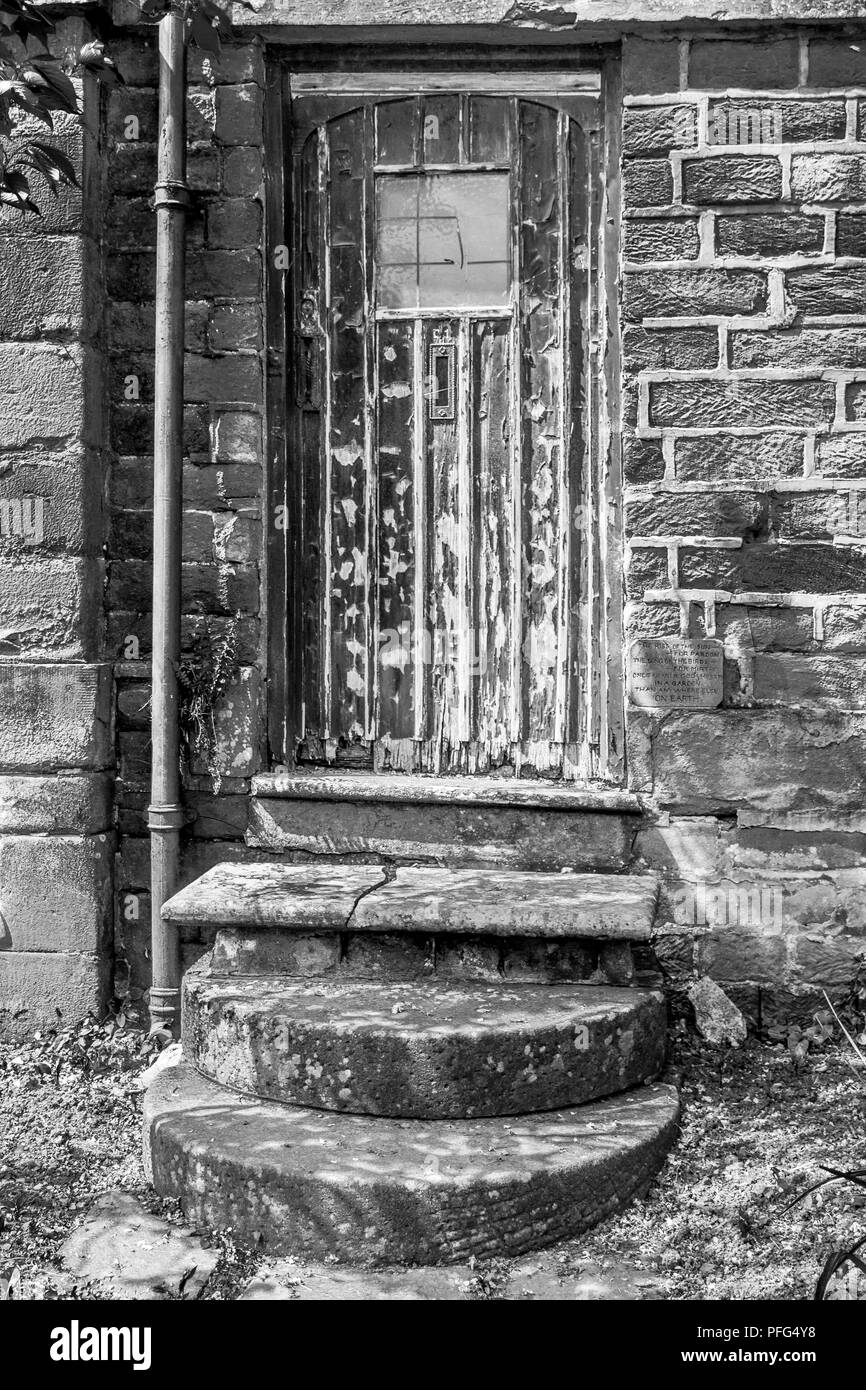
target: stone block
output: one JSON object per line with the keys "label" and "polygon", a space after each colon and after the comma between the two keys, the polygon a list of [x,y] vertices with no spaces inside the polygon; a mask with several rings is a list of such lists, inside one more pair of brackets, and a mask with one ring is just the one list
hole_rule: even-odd
{"label": "stone block", "polygon": [[262,229],[262,210],[260,204],[249,197],[226,198],[213,201],[207,208],[207,241],[209,246],[215,248],[253,248],[260,244]]}
{"label": "stone block", "polygon": [[0,561],[0,655],[11,658],[92,661],[98,652],[101,628],[104,563],[101,559],[64,556],[51,558],[19,552]]}
{"label": "stone block", "polygon": [[772,504],[772,523],[774,535],[784,540],[799,539],[831,539],[838,535],[858,533],[862,529],[857,507],[851,508],[846,494],[835,491],[819,491],[815,489],[807,493],[775,495]]}
{"label": "stone block", "polygon": [[675,317],[705,315],[749,314],[763,311],[767,304],[767,284],[765,275],[750,271],[735,271],[673,269],[635,271],[624,276],[626,322],[639,322],[646,317]]}
{"label": "stone block", "polygon": [[861,87],[866,84],[866,54],[859,45],[841,37],[837,38],[811,38],[809,44],[809,86],[815,88],[843,88],[849,86]]}
{"label": "stone block", "polygon": [[770,432],[758,435],[738,436],[715,431],[705,437],[695,436],[676,439],[674,448],[676,478],[686,481],[742,480],[751,482],[763,478],[801,476],[803,471],[803,442],[794,435]]}
{"label": "stone block", "polygon": [[185,398],[190,402],[246,402],[255,405],[262,399],[261,368],[257,356],[233,353],[223,356],[214,357],[187,353],[185,360],[184,385]]}
{"label": "stone block", "polygon": [[96,835],[111,828],[111,781],[107,774],[82,774],[66,776],[0,776],[0,835],[52,835],[69,834]]}
{"label": "stone block", "polygon": [[623,151],[625,155],[643,155],[666,154],[672,149],[688,148],[697,145],[697,107],[692,104],[672,104],[667,106],[625,107],[623,114]]}
{"label": "stone block", "polygon": [[633,545],[628,548],[625,567],[626,581],[626,590],[628,598],[642,598],[647,590],[666,589],[670,587],[667,552],[662,548]]}
{"label": "stone block", "polygon": [[846,129],[845,99],[805,100],[769,97],[763,95],[710,101],[709,106],[709,126],[711,143],[722,145],[774,144],[820,141],[844,140]]}
{"label": "stone block", "polygon": [[111,672],[107,665],[44,664],[0,661],[0,760],[5,771],[24,772],[56,768],[102,768],[110,763],[112,751],[108,718]]}
{"label": "stone block", "polygon": [[803,202],[862,202],[866,188],[866,156],[854,153],[834,153],[806,154],[794,154],[791,171],[791,191],[794,198]]}
{"label": "stone block", "polygon": [[680,86],[680,70],[679,43],[675,38],[649,39],[626,35],[623,42],[623,85],[626,95],[657,94],[678,91]]}
{"label": "stone block", "polygon": [[659,439],[639,439],[630,434],[623,438],[623,470],[624,480],[628,485],[643,484],[660,480],[665,476],[666,465],[661,443]]}
{"label": "stone block", "polygon": [[54,951],[97,954],[105,949],[111,922],[113,842],[110,834],[78,838],[35,835],[3,837],[0,841],[0,900],[3,909],[0,930],[0,949],[21,952]]}
{"label": "stone block", "polygon": [[805,367],[829,367],[858,368],[866,356],[866,328],[851,328],[837,327],[828,329],[804,327],[798,330],[781,330],[732,333],[730,339],[730,365],[735,368],[752,368],[775,367],[790,369]]}
{"label": "stone block", "polygon": [[649,497],[631,498],[626,501],[624,523],[626,536],[664,536],[693,535],[753,537],[767,532],[769,524],[769,506],[767,497],[753,492],[715,492],[709,493],[656,493]]}
{"label": "stone block", "polygon": [[216,94],[216,138],[221,144],[231,146],[244,146],[261,144],[263,136],[263,103],[261,87],[256,83],[241,83],[218,87]]}
{"label": "stone block", "polygon": [[0,450],[20,450],[36,439],[68,439],[101,447],[101,421],[92,390],[98,379],[98,361],[91,353],[78,347],[43,343],[26,345],[7,343],[0,345]]}
{"label": "stone block", "polygon": [[779,424],[809,427],[830,424],[835,414],[835,387],[833,382],[820,380],[767,381],[745,378],[731,381],[708,379],[650,383],[649,419],[654,426],[681,426],[704,428],[729,425],[770,428]]}
{"label": "stone block", "polygon": [[796,255],[820,255],[824,249],[824,218],[786,210],[780,213],[770,213],[720,214],[715,221],[717,254],[740,257],[774,258]]}
{"label": "stone block", "polygon": [[775,201],[782,195],[782,165],[775,156],[736,156],[730,155],[683,161],[683,197],[685,202],[699,205]]}
{"label": "stone block", "polygon": [[807,269],[789,271],[786,276],[786,287],[789,300],[794,308],[804,315],[818,315],[861,314],[866,293],[866,267],[837,265],[815,270]]}
{"label": "stone block", "polygon": [[98,324],[97,303],[97,281],[87,241],[80,237],[41,235],[28,229],[9,236],[0,236],[0,255],[2,259],[4,292],[0,301],[0,340],[19,340],[48,338],[87,339],[93,335]]}
{"label": "stone block", "polygon": [[714,328],[671,328],[648,330],[630,324],[623,335],[623,359],[628,372],[671,369],[678,370],[712,368],[718,366],[719,352],[718,334]]}
{"label": "stone block", "polygon": [[700,248],[697,219],[693,217],[627,218],[623,222],[624,256],[626,260],[633,262],[675,261],[693,259],[698,256]]}
{"label": "stone block", "polygon": [[644,725],[644,734],[649,736],[653,789],[660,804],[673,810],[703,812],[745,807],[771,809],[857,808],[862,803],[862,785],[866,771],[866,720],[862,714],[825,710],[814,716],[780,709],[669,713],[659,723],[631,713],[628,723]]}
{"label": "stone block", "polygon": [[799,45],[796,38],[759,38],[751,35],[740,39],[696,39],[692,41],[689,57],[688,86],[699,90],[722,91],[729,89],[796,89],[799,85]]}
{"label": "stone block", "polygon": [[224,158],[223,177],[223,188],[226,195],[230,197],[255,195],[261,191],[263,184],[263,162],[261,150],[256,146],[240,146],[226,150]]}
{"label": "stone block", "polygon": [[824,986],[830,989],[849,989],[866,962],[866,941],[862,938],[852,938],[840,933],[824,936],[810,933],[798,938],[795,947],[795,962],[798,979],[806,983]]}
{"label": "stone block", "polygon": [[37,1029],[68,1026],[91,1015],[101,1017],[105,1012],[110,984],[107,958],[58,952],[17,952],[0,950],[0,1035],[8,1037],[28,1037]]}
{"label": "stone block", "polygon": [[19,557],[29,560],[31,556],[62,552],[93,556],[101,551],[104,539],[102,463],[90,453],[76,450],[60,464],[34,462],[30,454],[9,459],[0,477],[0,557]]}
{"label": "stone block", "polygon": [[626,161],[623,172],[623,199],[625,208],[637,208],[669,205],[673,200],[673,187],[671,166],[668,160],[658,159],[634,159]]}
{"label": "stone block", "polygon": [[716,927],[698,939],[697,946],[698,970],[721,982],[773,982],[784,978],[787,964],[787,947],[782,935],[771,935],[761,930],[759,923],[752,927],[746,924]]}
{"label": "stone block", "polygon": [[840,257],[861,257],[866,256],[866,217],[861,213],[852,213],[841,211],[837,214],[836,225],[836,255]]}

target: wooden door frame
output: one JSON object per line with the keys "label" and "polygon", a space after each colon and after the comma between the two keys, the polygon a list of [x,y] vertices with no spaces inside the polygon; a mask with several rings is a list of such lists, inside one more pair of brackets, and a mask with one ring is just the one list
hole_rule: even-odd
{"label": "wooden door frame", "polygon": [[[599,71],[602,144],[600,207],[597,253],[599,322],[598,335],[602,363],[594,415],[598,441],[589,463],[593,509],[590,518],[598,581],[591,593],[593,640],[586,645],[597,732],[598,758],[592,776],[617,785],[625,780],[623,643],[622,638],[622,487],[620,405],[621,358],[618,301],[619,280],[621,75],[618,51],[602,50],[589,62],[586,49],[555,47],[514,50],[505,61],[499,48],[457,53],[444,48],[417,54],[397,46],[359,54],[358,63],[366,71],[412,68],[421,73],[456,68],[483,73],[493,58],[505,84],[509,63],[515,71],[578,68]],[[261,591],[265,642],[268,768],[293,767],[300,710],[294,709],[292,675],[301,667],[300,604],[290,602],[300,589],[300,468],[289,466],[293,331],[290,278],[279,251],[287,246],[291,260],[295,239],[291,183],[286,177],[286,159],[292,147],[291,112],[285,96],[289,71],[338,69],[349,65],[311,50],[280,51],[268,55],[265,108],[265,482],[263,490],[266,541]]]}

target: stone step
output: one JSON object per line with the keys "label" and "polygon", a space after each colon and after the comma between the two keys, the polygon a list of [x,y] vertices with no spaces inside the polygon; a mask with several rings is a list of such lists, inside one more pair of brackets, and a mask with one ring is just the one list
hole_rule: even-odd
{"label": "stone step", "polygon": [[628,867],[634,836],[643,812],[639,798],[623,789],[521,778],[388,775],[329,771],[323,774],[308,772],[261,775],[253,779],[247,842],[255,847],[277,853],[301,851],[321,855],[369,854],[402,861],[487,865],[526,870],[557,870],[564,864],[580,870],[622,870]]}
{"label": "stone step", "polygon": [[348,982],[212,978],[205,963],[186,973],[184,985],[183,1037],[186,1056],[200,1072],[221,1084],[261,1098],[305,1106],[372,1115],[431,1119],[523,1114],[572,1106],[631,1087],[658,1075],[665,1058],[666,1011],[661,993],[593,986]]}
{"label": "stone step", "polygon": [[637,941],[647,941],[651,934],[658,887],[655,875],[588,874],[402,867],[391,873],[374,865],[349,866],[332,864],[226,863],[214,867],[163,905],[163,917],[180,928],[261,927],[310,933],[348,932],[453,934]]}
{"label": "stone step", "polygon": [[188,1218],[205,1225],[231,1228],[238,1241],[266,1241],[269,1251],[368,1265],[387,1263],[457,1263],[471,1257],[521,1254],[578,1233],[615,1212],[648,1186],[676,1135],[678,1104],[675,1088],[663,1084],[644,1087],[604,1101],[528,1117],[451,1121],[391,1120],[290,1107],[241,1097],[182,1064],[162,1070],[145,1094],[145,1148],[147,1172],[161,1196],[179,1198]]}

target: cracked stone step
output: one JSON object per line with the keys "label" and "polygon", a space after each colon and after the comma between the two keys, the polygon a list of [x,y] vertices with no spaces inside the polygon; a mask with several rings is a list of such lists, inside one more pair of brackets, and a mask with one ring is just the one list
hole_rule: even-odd
{"label": "cracked stone step", "polygon": [[148,1175],[161,1195],[180,1199],[187,1219],[210,1226],[230,1226],[238,1240],[254,1242],[264,1236],[269,1252],[366,1265],[401,1262],[413,1264],[458,1263],[472,1256],[519,1255],[583,1231],[618,1210],[650,1185],[677,1133],[678,1099],[673,1086],[653,1085],[580,1107],[515,1118],[434,1121],[383,1119],[290,1107],[243,1097],[203,1077],[184,1062],[159,1074],[145,1095],[145,1150]]}
{"label": "cracked stone step", "polygon": [[658,888],[655,875],[561,874],[484,869],[398,868],[390,879],[379,866],[248,864],[226,863],[214,867],[163,905],[163,917],[180,928],[258,927],[309,932],[342,931],[388,933],[437,933],[643,941],[651,935]]}
{"label": "cracked stone step", "polygon": [[206,1076],[226,1086],[268,1100],[353,1113],[433,1119],[522,1114],[569,1107],[637,1085],[659,1074],[665,1058],[666,1010],[661,993],[599,986],[348,982],[212,978],[205,962],[188,971],[184,980],[183,1032],[186,1057]]}

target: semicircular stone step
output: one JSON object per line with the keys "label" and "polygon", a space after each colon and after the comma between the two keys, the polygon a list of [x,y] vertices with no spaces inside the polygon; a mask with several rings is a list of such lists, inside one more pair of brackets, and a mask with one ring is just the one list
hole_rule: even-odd
{"label": "semicircular stone step", "polygon": [[659,1073],[664,1062],[666,1017],[663,995],[654,991],[597,986],[297,981],[211,977],[201,964],[185,975],[183,1033],[186,1056],[205,1075],[230,1088],[270,1100],[360,1114],[430,1118],[522,1114],[571,1106],[639,1084]]}
{"label": "semicircular stone step", "polygon": [[163,1069],[148,1089],[144,1102],[146,1168],[159,1194],[179,1198],[188,1218],[216,1227],[230,1226],[238,1240],[266,1239],[270,1251],[358,1263],[457,1263],[470,1257],[521,1254],[576,1234],[618,1210],[648,1186],[676,1135],[678,1108],[676,1089],[665,1084],[643,1087],[615,1098],[542,1115],[457,1121],[389,1120],[288,1107],[241,1097],[181,1064]]}

